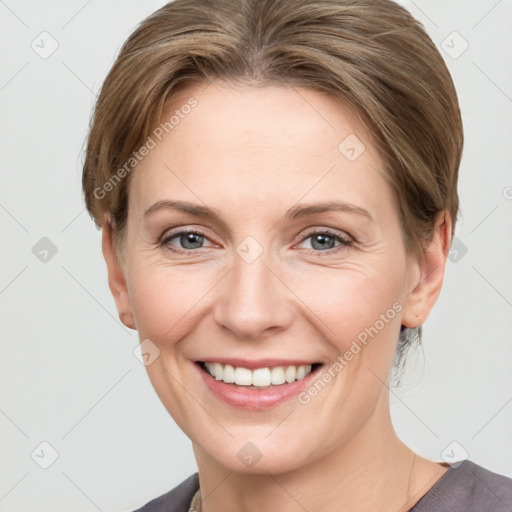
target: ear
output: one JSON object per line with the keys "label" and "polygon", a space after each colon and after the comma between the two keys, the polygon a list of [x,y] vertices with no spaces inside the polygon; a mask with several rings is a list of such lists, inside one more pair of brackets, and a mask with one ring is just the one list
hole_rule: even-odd
{"label": "ear", "polygon": [[106,262],[108,274],[108,284],[116,304],[120,320],[126,326],[132,329],[136,329],[133,315],[129,299],[128,291],[123,269],[121,268],[114,250],[111,225],[108,221],[104,221],[102,228],[102,251]]}
{"label": "ear", "polygon": [[440,294],[443,282],[445,266],[451,243],[451,237],[452,221],[448,212],[444,211],[437,215],[435,223],[435,231],[431,241],[425,249],[421,261],[412,262],[409,275],[413,276],[410,282],[411,290],[406,297],[402,311],[402,325],[409,328],[415,328],[422,324],[428,317]]}

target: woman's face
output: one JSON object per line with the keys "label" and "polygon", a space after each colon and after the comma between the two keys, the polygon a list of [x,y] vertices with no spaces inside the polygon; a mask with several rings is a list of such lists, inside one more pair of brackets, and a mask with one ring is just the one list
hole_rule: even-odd
{"label": "woman's face", "polygon": [[[175,114],[165,137],[152,135],[155,145],[135,169],[130,185],[125,264],[121,275],[109,268],[121,319],[138,330],[148,362],[147,370],[153,386],[172,417],[195,444],[196,454],[239,472],[287,471],[314,461],[345,445],[372,420],[387,418],[388,377],[402,323],[413,328],[419,300],[411,304],[411,292],[420,279],[420,266],[406,258],[395,200],[382,175],[383,167],[362,123],[335,99],[304,88],[226,86],[216,82],[182,90],[162,117],[163,123]],[[219,363],[228,382],[234,373],[222,363],[247,370],[234,370],[237,382],[268,384],[268,373],[278,382],[303,376],[287,366],[313,365],[313,372],[298,381],[256,389],[215,379],[198,362]],[[351,206],[326,209],[331,203]],[[171,207],[178,201],[185,209]]]}

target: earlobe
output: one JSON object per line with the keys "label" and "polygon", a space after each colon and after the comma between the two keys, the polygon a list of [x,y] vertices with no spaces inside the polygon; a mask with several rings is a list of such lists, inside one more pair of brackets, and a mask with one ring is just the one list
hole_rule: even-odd
{"label": "earlobe", "polygon": [[435,224],[435,231],[431,241],[425,249],[422,260],[413,264],[416,278],[415,283],[405,298],[402,314],[402,325],[409,328],[415,328],[422,324],[428,317],[440,294],[443,282],[445,266],[450,246],[452,222],[449,213],[444,211],[437,216]]}
{"label": "earlobe", "polygon": [[133,315],[129,299],[129,296],[124,272],[119,263],[114,250],[114,246],[112,236],[112,229],[109,222],[105,221],[102,227],[102,251],[107,267],[109,287],[114,298],[120,319],[123,324],[132,329],[136,329]]}

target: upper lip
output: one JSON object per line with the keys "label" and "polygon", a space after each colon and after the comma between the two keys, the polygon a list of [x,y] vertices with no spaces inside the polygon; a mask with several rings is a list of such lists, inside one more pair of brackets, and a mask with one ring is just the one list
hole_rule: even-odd
{"label": "upper lip", "polygon": [[312,364],[314,364],[318,361],[293,359],[284,359],[270,358],[247,360],[249,359],[237,358],[207,357],[209,358],[200,359],[196,362],[213,363],[219,363],[224,365],[228,364],[234,367],[241,367],[249,369],[253,369],[269,367],[290,366],[298,366]]}

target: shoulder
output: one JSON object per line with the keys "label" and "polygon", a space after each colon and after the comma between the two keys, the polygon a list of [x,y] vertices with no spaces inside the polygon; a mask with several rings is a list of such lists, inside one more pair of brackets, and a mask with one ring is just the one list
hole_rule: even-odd
{"label": "shoulder", "polygon": [[488,512],[510,512],[512,508],[512,478],[495,473],[469,460],[465,460],[461,463],[455,463],[448,470],[418,502],[411,510],[411,512],[429,512],[433,511],[440,512],[448,511],[453,512],[461,511],[468,512],[479,512],[484,510]]}
{"label": "shoulder", "polygon": [[475,502],[478,504],[491,506],[493,511],[512,511],[512,478],[493,472],[485,468],[470,461],[466,461],[469,462],[468,468],[471,474],[474,478]]}
{"label": "shoulder", "polygon": [[188,512],[191,501],[195,493],[199,488],[199,484],[198,473],[195,473],[168,492],[154,499],[135,511],[133,512]]}

